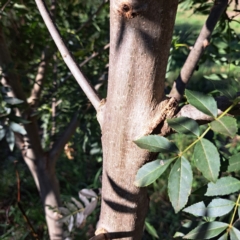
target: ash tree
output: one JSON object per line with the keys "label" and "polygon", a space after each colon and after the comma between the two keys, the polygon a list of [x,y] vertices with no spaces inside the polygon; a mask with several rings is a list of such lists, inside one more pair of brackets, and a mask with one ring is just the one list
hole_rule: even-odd
{"label": "ash tree", "polygon": [[[239,197],[235,194],[240,188],[240,180],[230,175],[232,171],[239,170],[239,154],[224,157],[215,144],[204,138],[210,130],[233,138],[237,133],[237,120],[233,117],[239,113],[238,78],[231,80],[215,74],[208,77],[213,83],[215,91],[213,95],[185,88],[194,72],[205,49],[215,45],[211,37],[217,22],[221,18],[219,26],[234,38],[232,46],[231,64],[238,66],[239,37],[227,24],[235,19],[227,14],[228,0],[217,0],[213,2],[197,1],[182,1],[184,5],[198,4],[197,9],[209,15],[194,45],[189,48],[189,54],[179,74],[168,94],[165,93],[165,76],[174,45],[172,38],[178,4],[178,0],[162,1],[153,0],[147,1],[140,0],[110,1],[110,44],[107,92],[101,99],[86,78],[71,54],[71,41],[66,45],[59,31],[61,24],[54,25],[58,13],[54,0],[49,10],[43,0],[35,1],[44,22],[64,61],[96,112],[101,134],[103,158],[101,201],[101,209],[94,239],[141,239],[149,203],[146,187],[155,181],[168,169],[168,196],[176,213],[183,209],[187,213],[204,219],[196,225],[192,224],[184,225],[184,230],[179,230],[175,236],[185,239],[209,239],[218,236],[222,239],[238,239],[237,216]],[[59,187],[55,172],[55,166],[60,153],[76,129],[78,122],[78,113],[74,116],[60,137],[49,142],[49,150],[45,152],[40,138],[36,113],[41,103],[41,95],[45,88],[44,75],[47,68],[51,68],[54,76],[54,66],[52,59],[62,62],[58,52],[51,52],[52,44],[49,38],[48,45],[43,52],[31,92],[26,94],[26,83],[19,80],[19,66],[14,65],[14,54],[10,53],[2,26],[0,32],[0,48],[1,82],[6,94],[4,100],[12,109],[1,118],[5,120],[0,135],[5,137],[12,148],[16,142],[37,186],[44,208],[50,239],[63,239],[63,230]],[[197,168],[208,182],[201,193],[200,201],[188,206],[187,205],[192,188],[193,176],[192,166]],[[181,149],[173,142],[166,138],[174,132],[193,136],[193,140],[185,149]],[[85,189],[80,193],[82,202],[88,197],[93,198],[80,217],[87,216],[95,207],[97,198],[92,191]],[[52,98],[53,119],[58,99]],[[187,158],[187,152],[193,149],[194,162]],[[220,217],[232,213],[229,223]],[[82,104],[80,112],[90,107]],[[86,26],[93,20],[93,16],[85,22]],[[52,126],[53,136],[56,126],[54,120]],[[215,55],[210,52],[212,60],[217,61]],[[222,57],[220,64],[228,64]],[[37,12],[35,17],[43,24]],[[76,205],[81,209],[81,204],[75,200]],[[226,198],[231,194],[237,199]],[[74,218],[68,216],[72,225]],[[223,161],[228,166],[223,169]],[[60,88],[67,82],[62,81]],[[80,94],[80,103],[84,97]],[[60,11],[64,11],[59,3]],[[95,16],[100,8],[96,8]],[[204,123],[204,128],[198,126]],[[108,1],[103,1],[103,6]],[[94,58],[96,54],[89,57]]]}

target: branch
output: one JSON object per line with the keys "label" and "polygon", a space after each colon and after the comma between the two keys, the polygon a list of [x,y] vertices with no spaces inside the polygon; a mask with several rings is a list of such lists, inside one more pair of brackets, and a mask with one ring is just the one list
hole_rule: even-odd
{"label": "branch", "polygon": [[67,142],[68,142],[72,135],[75,131],[79,123],[78,120],[78,113],[76,113],[72,119],[68,126],[64,131],[63,133],[53,145],[53,146],[49,153],[50,159],[54,162],[56,162],[56,160],[60,154],[64,147]]}
{"label": "branch", "polygon": [[173,97],[179,101],[180,101],[184,93],[185,88],[196,67],[199,60],[202,54],[205,49],[209,44],[209,41],[212,33],[221,15],[225,9],[228,3],[228,0],[216,0],[213,7],[212,8],[210,14],[201,31],[196,41],[194,46],[188,56],[181,70],[180,74],[174,83],[171,91],[169,95],[171,97]]}
{"label": "branch", "polygon": [[63,58],[63,59],[75,78],[78,83],[92,104],[96,110],[97,110],[100,100],[95,91],[90,85],[78,67],[76,63],[72,57],[66,46],[62,40],[58,30],[54,23],[53,22],[43,0],[35,0],[36,3],[42,17],[51,35],[61,54]]}
{"label": "branch", "polygon": [[[81,63],[80,62],[79,67],[82,67],[83,66],[96,57],[102,52],[109,48],[110,47],[110,43],[107,44],[103,47],[104,48],[98,51],[99,52],[94,52]],[[70,74],[65,78],[64,78],[62,82],[66,82],[64,81],[66,80],[72,76],[72,74]]]}
{"label": "branch", "polygon": [[42,90],[44,82],[45,73],[46,71],[47,63],[46,50],[42,53],[41,61],[38,68],[37,74],[35,80],[35,82],[32,89],[31,94],[27,101],[28,101],[29,104],[34,107],[37,107]]}
{"label": "branch", "polygon": [[83,24],[81,27],[76,30],[76,33],[80,32],[83,28],[89,25],[92,20],[101,10],[106,3],[108,3],[109,0],[103,0],[102,4],[101,4],[95,12],[90,16],[88,20],[84,23]]}

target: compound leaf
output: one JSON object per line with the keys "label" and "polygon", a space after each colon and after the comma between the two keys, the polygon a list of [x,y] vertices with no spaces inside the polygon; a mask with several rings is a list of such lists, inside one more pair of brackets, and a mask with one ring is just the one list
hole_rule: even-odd
{"label": "compound leaf", "polygon": [[157,135],[148,135],[150,136],[145,136],[133,142],[140,148],[149,150],[151,152],[159,152],[166,153],[173,152],[178,153],[179,151],[175,144],[169,141],[165,138]]}
{"label": "compound leaf", "polygon": [[214,221],[216,222],[209,222],[202,224],[194,229],[182,238],[187,239],[209,239],[214,237],[218,235],[225,230],[228,226],[228,224],[226,223],[220,222]]}
{"label": "compound leaf", "polygon": [[217,198],[219,199],[213,199],[207,207],[207,216],[210,217],[219,217],[224,215],[228,213],[232,210],[235,205],[235,202],[225,199]]}
{"label": "compound leaf", "polygon": [[240,157],[240,153],[235,154],[237,155],[232,156],[229,160],[229,163],[228,170],[226,171],[230,172],[239,171],[240,169],[240,160],[239,162]]}
{"label": "compound leaf", "polygon": [[205,216],[206,214],[206,207],[203,201],[201,202],[199,202],[192,205],[184,209],[183,211],[191,214],[195,216]]}
{"label": "compound leaf", "polygon": [[208,186],[205,196],[211,196],[226,195],[236,192],[240,190],[240,182],[238,179],[228,176],[227,177],[223,177],[217,180],[216,183],[209,183]]}
{"label": "compound leaf", "polygon": [[199,135],[199,127],[196,121],[192,119],[185,117],[180,117],[178,118],[168,119],[167,121],[169,126],[179,133],[186,134],[192,134],[198,137]]}
{"label": "compound leaf", "polygon": [[172,168],[169,176],[168,187],[168,192],[170,199],[171,202],[176,213],[180,211],[186,204],[188,200],[188,197],[191,191],[192,181],[193,178],[191,166],[187,159],[182,156],[182,157],[178,159]]}
{"label": "compound leaf", "polygon": [[230,239],[233,240],[240,240],[240,232],[237,228],[233,227],[230,229]]}
{"label": "compound leaf", "polygon": [[159,159],[152,162],[146,164],[141,167],[138,171],[134,184],[139,187],[142,187],[147,186],[152,183],[158,178],[162,175],[163,172],[167,169],[170,164],[174,159],[164,160],[159,160]]}
{"label": "compound leaf", "polygon": [[212,129],[212,130],[227,136],[234,137],[236,134],[238,129],[237,126],[236,119],[233,118],[228,116],[225,116],[221,118],[211,122],[210,125]]}
{"label": "compound leaf", "polygon": [[188,102],[202,112],[213,117],[216,117],[217,115],[217,106],[216,102],[212,96],[206,95],[202,93],[194,91],[191,91],[186,89],[185,92]]}
{"label": "compound leaf", "polygon": [[201,171],[204,177],[210,181],[215,182],[216,182],[219,174],[220,166],[220,159],[219,154],[216,148],[211,142],[206,139],[202,139],[200,140],[199,140],[194,149],[194,157],[196,165],[196,166],[200,172]]}

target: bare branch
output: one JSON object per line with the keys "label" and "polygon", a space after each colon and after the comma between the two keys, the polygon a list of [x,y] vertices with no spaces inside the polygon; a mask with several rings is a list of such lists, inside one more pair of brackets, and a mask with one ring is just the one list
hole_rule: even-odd
{"label": "bare branch", "polygon": [[36,107],[37,107],[43,86],[47,63],[46,50],[42,53],[41,61],[38,68],[37,74],[35,79],[35,83],[34,84],[31,92],[31,96],[27,100],[30,105]]}
{"label": "bare branch", "polygon": [[[81,67],[83,66],[96,57],[103,51],[109,48],[110,47],[110,43],[107,44],[103,47],[104,48],[98,51],[99,52],[94,52],[81,63],[80,64],[79,66]],[[66,80],[72,76],[72,74],[70,74],[61,82],[65,82],[65,80]]]}
{"label": "bare branch", "polygon": [[61,54],[66,64],[72,73],[78,83],[92,104],[96,110],[97,110],[100,100],[95,91],[88,82],[72,57],[69,51],[61,38],[61,37],[58,30],[52,20],[43,0],[35,0],[36,3],[42,17],[51,35]]}
{"label": "bare branch", "polygon": [[187,59],[182,68],[180,74],[174,83],[171,91],[169,95],[171,97],[173,97],[179,101],[180,101],[184,93],[185,88],[196,67],[199,60],[202,54],[205,49],[209,44],[209,41],[212,33],[221,15],[225,9],[228,3],[228,0],[216,0],[213,7],[212,8],[210,14],[201,31],[196,41],[194,46],[189,54]]}
{"label": "bare branch", "polygon": [[98,14],[101,10],[105,4],[109,2],[109,0],[103,0],[102,5],[101,3],[97,10],[93,13],[85,23],[83,23],[81,27],[76,30],[76,33],[80,32],[83,28],[88,26],[96,15],[98,15]]}

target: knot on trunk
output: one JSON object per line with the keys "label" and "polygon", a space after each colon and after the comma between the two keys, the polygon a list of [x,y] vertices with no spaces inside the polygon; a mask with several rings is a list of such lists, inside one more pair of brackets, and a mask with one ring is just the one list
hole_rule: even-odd
{"label": "knot on trunk", "polygon": [[157,131],[160,135],[164,136],[170,133],[171,130],[169,126],[168,125],[166,120],[169,119],[173,118],[176,114],[178,110],[178,101],[174,98],[168,98],[164,100],[158,105],[158,106],[155,111],[155,115],[154,117],[148,125],[144,132],[143,136],[149,135]]}
{"label": "knot on trunk", "polygon": [[146,10],[147,6],[147,4],[145,3],[136,4],[136,3],[132,1],[128,1],[120,4],[117,8],[118,13],[127,19],[131,19],[134,18],[140,14],[141,12]]}

